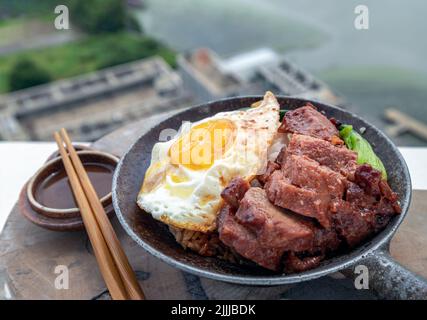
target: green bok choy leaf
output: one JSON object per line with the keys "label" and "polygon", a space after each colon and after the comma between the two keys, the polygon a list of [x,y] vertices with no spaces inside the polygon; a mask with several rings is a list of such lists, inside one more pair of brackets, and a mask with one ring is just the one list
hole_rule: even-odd
{"label": "green bok choy leaf", "polygon": [[359,164],[370,164],[374,168],[380,171],[384,180],[387,180],[387,173],[385,168],[380,158],[376,155],[368,141],[362,137],[359,133],[355,131],[351,125],[342,125],[340,128],[340,135],[343,140],[348,148],[358,153],[357,162]]}

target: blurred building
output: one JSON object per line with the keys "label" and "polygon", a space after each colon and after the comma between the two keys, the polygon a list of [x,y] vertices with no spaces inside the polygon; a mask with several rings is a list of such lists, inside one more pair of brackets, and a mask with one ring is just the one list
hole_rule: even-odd
{"label": "blurred building", "polygon": [[339,103],[339,99],[326,84],[313,77],[312,75],[269,48],[262,48],[240,54],[224,59],[220,58],[216,53],[206,48],[201,48],[179,57],[178,62],[185,88],[194,94],[197,101],[207,101],[229,96],[262,94],[268,90],[278,94],[313,98],[335,104]]}
{"label": "blurred building", "polygon": [[135,120],[155,114],[229,96],[246,95],[262,95],[268,90],[278,94],[315,98],[327,102],[338,104],[338,98],[325,84],[270,49],[264,48],[240,54],[225,59],[208,49],[202,48],[178,57],[178,71],[173,70],[161,57],[154,57],[125,64],[73,78],[65,79],[0,96],[0,138],[6,140],[51,140],[53,132],[63,127],[67,128],[75,141],[93,141],[113,130]]}
{"label": "blurred building", "polygon": [[179,70],[184,83],[184,87],[194,95],[199,102],[214,100],[223,97],[236,95],[236,94],[242,86],[241,81],[231,73],[225,72],[221,68],[221,59],[212,51],[206,48],[202,48],[190,53],[179,56],[177,60],[179,66]]}
{"label": "blurred building", "polygon": [[101,70],[96,72],[19,91],[0,97],[0,138],[7,140],[51,140],[53,132],[63,127],[67,128],[74,140],[83,141],[92,141],[113,130],[127,123],[143,117],[177,108],[187,106],[190,100],[190,96],[184,92],[180,76],[161,58],[154,57]]}

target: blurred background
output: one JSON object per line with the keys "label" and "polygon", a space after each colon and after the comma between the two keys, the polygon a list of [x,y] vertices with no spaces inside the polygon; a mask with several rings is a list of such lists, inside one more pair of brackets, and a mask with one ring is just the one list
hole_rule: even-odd
{"label": "blurred background", "polygon": [[[420,0],[371,0],[359,1],[323,0],[217,0],[213,1],[187,0],[60,0],[0,0],[0,140],[51,140],[52,131],[66,126],[74,141],[92,141],[116,129],[139,119],[223,97],[247,94],[262,94],[266,89],[278,94],[308,97],[335,104],[355,112],[382,128],[398,145],[427,146],[427,65],[426,60],[427,2]],[[369,29],[357,30],[354,25],[355,9],[361,3],[369,8]],[[53,22],[58,15],[54,10],[57,5],[66,5],[69,10],[70,29],[58,29]]]}

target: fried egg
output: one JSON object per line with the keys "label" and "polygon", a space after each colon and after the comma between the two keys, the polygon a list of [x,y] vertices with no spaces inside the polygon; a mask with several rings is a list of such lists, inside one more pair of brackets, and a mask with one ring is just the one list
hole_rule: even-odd
{"label": "fried egg", "polygon": [[145,174],[143,183],[137,198],[137,204],[145,211],[151,214],[154,218],[172,226],[189,230],[205,232],[216,230],[216,219],[218,212],[223,204],[220,194],[224,188],[233,178],[238,176],[249,181],[258,173],[264,169],[267,161],[267,151],[279,127],[279,105],[272,92],[267,92],[263,100],[247,110],[239,110],[219,113],[213,116],[191,124],[184,124],[175,137],[168,141],[156,143],[152,150],[151,163]]}

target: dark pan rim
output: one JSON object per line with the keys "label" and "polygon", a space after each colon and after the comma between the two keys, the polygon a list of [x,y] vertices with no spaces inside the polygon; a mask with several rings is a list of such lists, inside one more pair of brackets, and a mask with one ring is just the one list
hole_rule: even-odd
{"label": "dark pan rim", "polygon": [[[314,269],[295,274],[288,275],[284,274],[256,276],[239,276],[220,273],[189,265],[162,253],[144,241],[134,232],[125,219],[120,209],[116,193],[117,181],[122,166],[125,161],[128,154],[138,142],[144,136],[155,130],[159,124],[154,125],[150,130],[139,136],[126,152],[117,166],[113,178],[113,205],[118,219],[122,226],[131,238],[144,249],[154,256],[170,265],[187,272],[200,276],[212,279],[231,283],[253,285],[277,285],[297,283],[303,281],[315,279],[350,267],[376,251],[383,249],[388,249],[388,245],[390,240],[405,217],[408,210],[411,198],[411,181],[409,171],[406,163],[400,151],[386,135],[374,125],[351,112],[335,106],[313,99],[276,95],[278,99],[298,100],[299,101],[312,102],[316,105],[338,110],[345,113],[351,117],[364,123],[376,132],[393,150],[402,165],[405,181],[405,187],[408,191],[401,200],[402,213],[387,225],[387,227],[375,236],[362,252],[357,254],[353,251],[359,251],[363,244],[352,251],[341,256],[343,261],[333,262],[325,266],[320,266]],[[240,96],[222,99],[200,104],[184,110],[163,121],[179,116],[192,109],[221,102],[243,99],[263,99],[262,95],[252,95],[248,96]]]}

